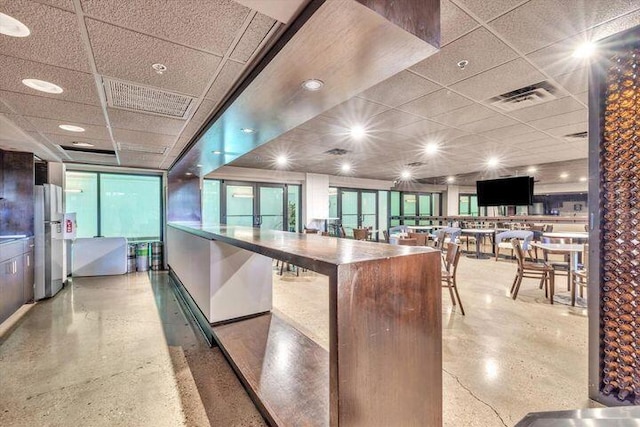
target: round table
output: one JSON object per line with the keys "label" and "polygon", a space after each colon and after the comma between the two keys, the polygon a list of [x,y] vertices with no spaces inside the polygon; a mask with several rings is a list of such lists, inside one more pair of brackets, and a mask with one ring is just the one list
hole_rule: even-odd
{"label": "round table", "polygon": [[471,234],[475,235],[476,241],[476,251],[475,255],[469,255],[468,257],[479,259],[489,259],[490,257],[484,254],[481,254],[480,249],[480,237],[483,235],[492,235],[496,232],[494,229],[462,229],[461,232],[463,234]]}

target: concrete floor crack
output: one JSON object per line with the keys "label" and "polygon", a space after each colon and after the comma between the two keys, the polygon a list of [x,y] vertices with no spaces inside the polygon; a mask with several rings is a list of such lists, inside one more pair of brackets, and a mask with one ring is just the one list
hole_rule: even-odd
{"label": "concrete floor crack", "polygon": [[463,388],[475,399],[490,408],[496,415],[504,426],[508,427],[503,418],[494,407],[485,401],[479,398],[477,395],[461,382],[459,378],[455,375],[443,368],[443,371],[456,380],[457,383]]}

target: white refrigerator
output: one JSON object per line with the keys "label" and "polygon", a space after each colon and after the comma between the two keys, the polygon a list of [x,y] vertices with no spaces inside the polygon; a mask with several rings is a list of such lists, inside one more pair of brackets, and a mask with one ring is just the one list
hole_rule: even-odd
{"label": "white refrigerator", "polygon": [[39,300],[55,296],[63,286],[64,239],[62,188],[53,184],[35,185],[35,291],[35,299]]}

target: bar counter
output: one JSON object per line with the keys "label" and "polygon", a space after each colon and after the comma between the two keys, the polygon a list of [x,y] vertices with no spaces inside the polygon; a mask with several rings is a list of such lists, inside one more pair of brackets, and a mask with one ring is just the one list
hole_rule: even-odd
{"label": "bar counter", "polygon": [[[442,425],[441,313],[440,253],[430,248],[419,248],[343,239],[325,236],[274,231],[234,226],[205,226],[195,223],[168,223],[168,249],[169,265],[181,282],[185,268],[175,264],[185,260],[183,248],[189,240],[198,239],[203,249],[209,241],[214,246],[210,262],[224,268],[230,247],[251,264],[253,273],[239,285],[250,288],[257,282],[257,297],[265,301],[263,276],[272,277],[271,258],[283,260],[329,277],[329,353],[272,312],[242,313],[211,326],[213,336],[265,417],[274,426],[308,425],[313,426],[438,426]],[[211,270],[211,289],[225,289],[216,284],[217,268]],[[260,257],[258,270],[253,269],[256,255],[269,260],[268,272]],[[245,265],[236,265],[232,268],[241,271]],[[241,297],[252,296],[245,289]],[[193,249],[186,248],[187,259]],[[215,258],[219,250],[222,255],[220,259]]]}

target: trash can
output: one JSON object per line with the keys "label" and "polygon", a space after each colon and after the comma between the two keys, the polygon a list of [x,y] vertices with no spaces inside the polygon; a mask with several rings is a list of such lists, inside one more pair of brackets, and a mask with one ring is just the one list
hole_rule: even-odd
{"label": "trash can", "polygon": [[127,273],[132,273],[136,271],[136,244],[128,244],[127,253]]}
{"label": "trash can", "polygon": [[149,243],[139,243],[136,248],[136,267],[137,271],[149,271]]}
{"label": "trash can", "polygon": [[163,243],[159,241],[157,242],[151,242],[151,270],[162,270],[163,266]]}

